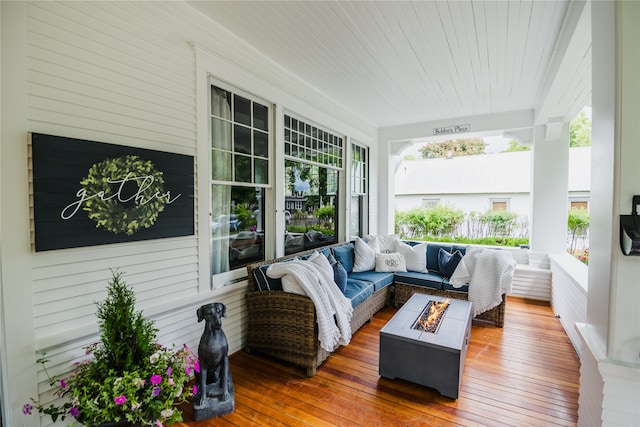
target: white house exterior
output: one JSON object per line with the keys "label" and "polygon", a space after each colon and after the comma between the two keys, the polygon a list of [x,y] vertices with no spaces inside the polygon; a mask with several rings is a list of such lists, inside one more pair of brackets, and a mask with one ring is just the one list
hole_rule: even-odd
{"label": "white house exterior", "polygon": [[[531,209],[531,188],[532,166],[531,151],[520,151],[448,158],[403,160],[398,167],[395,174],[395,208],[399,211],[405,211],[415,208],[424,208],[435,203],[451,206],[464,212],[484,212],[488,210],[506,210],[517,214],[521,217],[528,217]],[[568,207],[577,203],[588,203],[589,198],[591,153],[591,147],[577,147],[569,150]]]}

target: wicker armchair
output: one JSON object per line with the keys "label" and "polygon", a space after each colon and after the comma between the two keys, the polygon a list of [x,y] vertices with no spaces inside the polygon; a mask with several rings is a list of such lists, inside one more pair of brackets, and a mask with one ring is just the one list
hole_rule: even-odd
{"label": "wicker armchair", "polygon": [[[245,297],[248,316],[248,327],[245,351],[250,352],[254,351],[275,357],[306,369],[306,376],[314,377],[317,367],[332,354],[321,347],[318,338],[318,330],[315,306],[311,299],[307,297],[282,291],[260,291],[252,270],[258,267],[292,258],[292,255],[271,260],[247,265],[249,290]],[[391,286],[385,286],[354,308],[350,326],[354,332],[373,317],[376,312],[391,303]],[[304,255],[314,251],[310,250],[295,255]]]}

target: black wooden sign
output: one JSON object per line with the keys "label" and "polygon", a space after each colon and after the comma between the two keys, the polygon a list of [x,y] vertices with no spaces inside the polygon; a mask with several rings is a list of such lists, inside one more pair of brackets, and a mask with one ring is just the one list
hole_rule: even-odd
{"label": "black wooden sign", "polygon": [[31,133],[32,154],[35,251],[40,251],[190,235],[194,235],[194,161],[192,156],[49,135]]}

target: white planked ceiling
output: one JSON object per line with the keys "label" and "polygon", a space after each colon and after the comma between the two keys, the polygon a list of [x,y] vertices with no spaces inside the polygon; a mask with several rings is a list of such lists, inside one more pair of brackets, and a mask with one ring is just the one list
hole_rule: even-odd
{"label": "white planked ceiling", "polygon": [[377,127],[535,108],[548,80],[547,75],[569,5],[568,1],[537,1],[195,1],[190,4],[311,85]]}

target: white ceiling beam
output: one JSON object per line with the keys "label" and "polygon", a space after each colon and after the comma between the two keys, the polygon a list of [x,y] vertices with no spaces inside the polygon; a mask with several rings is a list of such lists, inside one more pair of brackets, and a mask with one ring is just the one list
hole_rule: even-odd
{"label": "white ceiling beam", "polygon": [[[379,141],[403,141],[419,139],[423,141],[434,141],[450,139],[465,138],[471,136],[482,136],[499,133],[505,130],[532,129],[533,124],[533,110],[524,110],[474,116],[456,117],[447,119],[415,123],[379,128]],[[451,128],[455,132],[456,125],[465,131],[450,133],[445,131]]]}
{"label": "white ceiling beam", "polygon": [[[549,125],[554,130],[554,123],[549,122],[550,118],[562,116],[565,121],[570,121],[580,108],[576,111],[576,100],[579,96],[586,103],[589,97],[584,91],[583,87],[587,87],[590,94],[591,80],[587,70],[577,64],[585,64],[585,57],[590,57],[591,40],[589,31],[590,25],[590,9],[586,5],[585,1],[571,1],[567,10],[560,33],[556,42],[553,54],[542,89],[534,105],[536,125]],[[583,83],[578,86],[576,82]]]}

